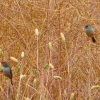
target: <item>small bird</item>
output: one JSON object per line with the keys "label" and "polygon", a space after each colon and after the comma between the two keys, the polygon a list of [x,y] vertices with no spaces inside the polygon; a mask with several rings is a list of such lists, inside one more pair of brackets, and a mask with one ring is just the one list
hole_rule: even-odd
{"label": "small bird", "polygon": [[12,80],[12,72],[10,67],[8,63],[6,62],[1,62],[2,66],[2,69],[5,74],[6,77],[10,78],[11,82],[12,86],[13,85]]}
{"label": "small bird", "polygon": [[90,25],[86,25],[85,27],[87,36],[91,38],[94,43],[96,42],[95,38],[94,37],[94,30]]}

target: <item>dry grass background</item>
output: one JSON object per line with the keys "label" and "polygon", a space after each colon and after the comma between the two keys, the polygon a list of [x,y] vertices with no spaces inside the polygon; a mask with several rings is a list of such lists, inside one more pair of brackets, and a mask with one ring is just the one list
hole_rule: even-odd
{"label": "dry grass background", "polygon": [[[0,0],[0,47],[4,52],[4,56],[3,60],[7,61],[10,65],[13,73],[13,84],[14,82],[13,88],[10,84],[10,81],[0,72],[0,99],[3,100],[100,100],[100,92],[99,88],[93,87],[94,86],[100,85],[100,49],[99,45],[100,41],[100,0],[12,0]],[[95,30],[96,35],[95,36],[97,41],[96,44],[92,43],[90,39],[86,36],[84,28],[85,24],[90,24]],[[14,62],[9,59],[12,56],[16,58],[20,61],[18,63]],[[61,31],[63,33],[66,39],[65,41],[62,40],[60,35]],[[40,31],[38,36],[35,35],[35,31],[36,27]],[[21,53],[23,50],[25,53],[25,57],[21,59]],[[48,63],[50,63],[55,67],[51,69],[50,65],[46,68]],[[50,49],[48,45],[50,41],[52,44],[52,49]],[[26,75],[24,78],[20,79],[21,75]],[[20,66],[20,71],[17,70]],[[56,78],[53,76],[58,76]]]}

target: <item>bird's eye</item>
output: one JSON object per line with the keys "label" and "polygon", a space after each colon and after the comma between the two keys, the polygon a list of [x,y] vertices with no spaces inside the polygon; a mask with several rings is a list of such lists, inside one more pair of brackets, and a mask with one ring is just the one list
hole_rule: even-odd
{"label": "bird's eye", "polygon": [[87,28],[89,26],[87,25],[84,27]]}

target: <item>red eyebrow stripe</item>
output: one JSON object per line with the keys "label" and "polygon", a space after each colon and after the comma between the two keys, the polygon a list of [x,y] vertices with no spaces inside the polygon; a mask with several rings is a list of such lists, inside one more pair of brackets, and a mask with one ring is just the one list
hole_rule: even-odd
{"label": "red eyebrow stripe", "polygon": [[3,64],[4,64],[4,62],[0,62]]}

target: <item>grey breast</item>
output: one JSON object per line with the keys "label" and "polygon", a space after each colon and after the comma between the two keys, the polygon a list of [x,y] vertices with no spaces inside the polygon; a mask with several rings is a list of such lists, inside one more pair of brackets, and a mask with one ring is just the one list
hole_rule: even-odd
{"label": "grey breast", "polygon": [[93,28],[89,26],[86,30],[86,34],[90,37],[92,37],[94,34],[94,29]]}
{"label": "grey breast", "polygon": [[86,29],[86,33],[90,33],[93,34],[94,33],[94,29],[89,27],[89,28]]}
{"label": "grey breast", "polygon": [[10,72],[10,68],[8,67],[4,68],[3,66],[2,69],[4,73],[9,75],[10,76],[11,76]]}

